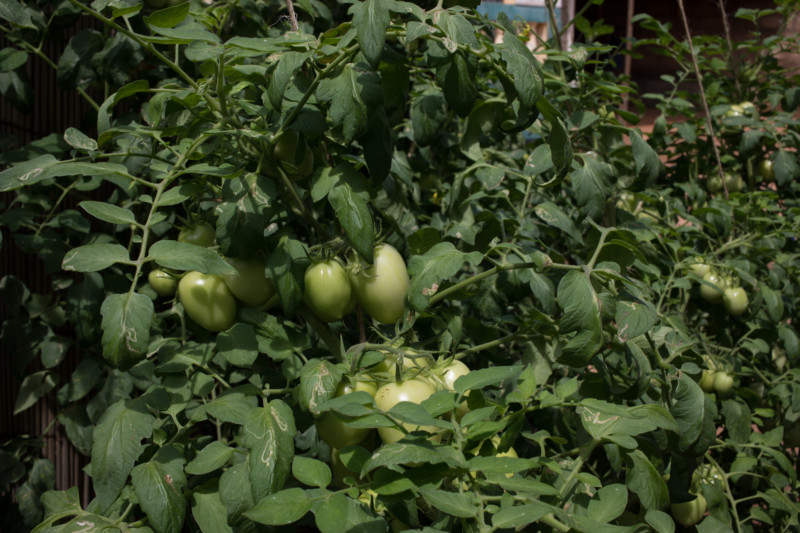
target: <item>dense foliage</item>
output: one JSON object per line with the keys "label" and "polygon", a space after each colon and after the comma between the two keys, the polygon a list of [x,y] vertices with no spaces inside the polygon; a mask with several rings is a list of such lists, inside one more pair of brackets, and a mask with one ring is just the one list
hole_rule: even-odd
{"label": "dense foliage", "polygon": [[[23,110],[37,84],[24,76],[26,62],[80,18],[94,22],[72,36],[54,66],[61,86],[79,91],[96,110],[90,122],[1,155],[0,192],[11,192],[0,216],[18,251],[41,258],[52,283],[47,294],[33,294],[12,275],[0,282],[8,313],[1,334],[22,384],[15,413],[52,397],[59,407],[58,423],[76,448],[89,457],[94,499],[82,506],[77,489],[54,491],[54,464],[35,457],[35,440],[16,439],[2,445],[3,531],[211,532],[314,528],[324,531],[484,531],[531,528],[546,531],[672,531],[697,524],[698,531],[783,531],[800,528],[797,472],[800,419],[800,347],[794,319],[800,309],[798,80],[777,61],[778,52],[797,51],[797,36],[761,35],[758,20],[776,14],[788,21],[798,3],[783,0],[769,10],[740,10],[735,16],[753,22],[752,39],[738,43],[717,35],[677,41],[669,27],[643,14],[636,21],[651,36],[634,47],[667,55],[678,63],[669,94],[653,94],[661,114],[646,140],[622,100],[638,104],[635,87],[616,76],[613,61],[623,50],[599,42],[607,27],[577,14],[578,44],[562,51],[557,34],[534,56],[517,35],[525,28],[503,16],[492,22],[467,1],[297,0],[295,30],[285,2],[116,0],[37,2],[1,1],[0,18],[9,47],[0,51],[0,91]],[[68,382],[58,383],[56,370],[70,349],[82,358]]]}

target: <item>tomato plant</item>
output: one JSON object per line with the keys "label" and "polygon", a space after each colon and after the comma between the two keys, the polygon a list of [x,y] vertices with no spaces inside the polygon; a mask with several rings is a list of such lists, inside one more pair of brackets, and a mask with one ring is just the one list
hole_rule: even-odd
{"label": "tomato plant", "polygon": [[178,286],[178,279],[170,273],[160,268],[153,268],[148,275],[148,282],[157,295],[163,297],[171,296],[175,294]]}
{"label": "tomato plant", "polygon": [[259,307],[265,304],[276,294],[276,290],[270,279],[266,277],[266,269],[263,262],[254,258],[226,258],[226,261],[236,269],[236,273],[224,276],[223,279],[227,287],[235,297],[245,304],[254,307]]}
{"label": "tomato plant", "polygon": [[317,263],[309,266],[304,275],[305,286],[303,296],[303,300],[318,318],[327,322],[339,320],[351,309],[351,286],[346,270],[340,262],[334,259]]}
{"label": "tomato plant", "polygon": [[199,246],[206,247],[213,246],[215,239],[215,230],[209,223],[200,223],[181,231],[178,235],[178,241]]}
{"label": "tomato plant", "polygon": [[[406,381],[396,382],[390,382],[383,385],[378,389],[375,395],[376,406],[383,411],[388,411],[397,404],[403,402],[409,402],[418,404],[430,397],[435,391],[434,387],[427,380],[421,379],[411,379]],[[377,430],[384,444],[390,444],[403,438],[405,433],[399,429],[392,427],[382,427]],[[401,424],[407,432],[422,430],[433,434],[437,431],[437,427],[416,425],[408,422]]]}
{"label": "tomato plant", "polygon": [[748,296],[746,291],[741,287],[727,287],[724,291],[723,300],[726,308],[729,313],[736,316],[742,315],[746,310],[748,306]]}
{"label": "tomato plant", "polygon": [[700,286],[700,293],[703,298],[709,302],[714,303],[718,303],[722,302],[726,285],[725,281],[720,278],[719,275],[713,272],[709,272],[702,277],[703,282]]}
{"label": "tomato plant", "polygon": [[350,280],[360,306],[375,319],[386,324],[393,324],[403,316],[405,298],[409,285],[409,278],[407,269],[402,257],[396,249],[387,243],[375,247],[374,254],[374,263],[368,266],[360,265],[350,269]]}
{"label": "tomato plant", "polygon": [[[328,411],[321,416],[315,423],[320,438],[333,448],[339,449],[359,444],[373,431],[369,428],[353,427],[349,426],[335,413]],[[335,397],[339,397],[357,391],[364,391],[375,397],[377,388],[374,382],[364,381],[358,381],[354,385],[344,382],[340,383],[336,390]]]}
{"label": "tomato plant", "polygon": [[209,331],[217,332],[229,329],[235,322],[237,309],[235,300],[221,276],[192,271],[185,274],[181,279],[178,285],[178,296],[188,316],[198,324]]}

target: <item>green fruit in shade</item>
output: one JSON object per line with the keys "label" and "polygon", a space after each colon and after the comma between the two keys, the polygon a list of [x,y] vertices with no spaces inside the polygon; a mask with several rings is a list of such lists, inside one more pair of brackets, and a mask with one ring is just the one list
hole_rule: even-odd
{"label": "green fruit in shade", "polygon": [[697,257],[693,260],[696,262],[690,264],[688,267],[689,272],[698,278],[702,279],[705,275],[711,271],[711,266],[705,263],[701,257]]}
{"label": "green fruit in shade", "polygon": [[174,295],[177,289],[178,283],[178,279],[167,272],[159,268],[154,268],[148,275],[148,283],[158,296],[165,297]]}
{"label": "green fruit in shade", "polygon": [[178,241],[199,246],[206,247],[212,246],[215,241],[215,230],[209,223],[202,223],[186,229],[180,232],[178,236]]}
{"label": "green fruit in shade", "polygon": [[712,370],[703,370],[699,384],[702,390],[709,393],[714,391],[714,378],[715,372]]}
{"label": "green fruit in shade", "polygon": [[270,279],[266,277],[265,264],[256,258],[226,258],[226,261],[236,269],[236,274],[227,275],[223,277],[225,284],[235,297],[245,304],[251,307],[259,307],[268,301],[272,296],[276,294],[276,290]]}
{"label": "green fruit in shade", "polygon": [[343,265],[333,258],[332,260],[324,261],[309,266],[305,273],[304,279],[305,285],[303,297],[304,302],[319,319],[328,322],[339,320],[344,316],[350,307],[352,289],[348,275]]}
{"label": "green fruit in shade", "polygon": [[229,291],[221,276],[208,274],[193,271],[185,274],[179,283],[178,288],[179,298],[188,316],[198,324],[207,330],[217,332],[229,329],[235,323],[237,308],[233,294]]}
{"label": "green fruit in shade", "polygon": [[276,161],[280,163],[285,172],[292,177],[304,177],[309,175],[313,171],[314,161],[313,154],[310,148],[305,141],[301,139],[299,133],[293,130],[286,130],[277,141],[273,149],[273,155]]}
{"label": "green fruit in shade", "polygon": [[734,377],[730,373],[723,371],[719,371],[714,374],[713,381],[713,388],[715,392],[722,396],[728,396],[732,390],[734,383]]}
{"label": "green fruit in shade", "polygon": [[706,300],[711,303],[718,303],[722,302],[725,288],[725,283],[715,272],[710,272],[702,277],[704,283],[700,287],[700,295]]}
{"label": "green fruit in shade", "polygon": [[723,299],[726,308],[729,313],[733,315],[738,316],[744,313],[748,306],[748,296],[746,291],[741,287],[733,287],[731,288],[726,288],[724,292]]}
{"label": "green fruit in shade", "polygon": [[705,498],[702,494],[698,494],[695,499],[685,502],[671,504],[670,509],[673,517],[677,523],[685,527],[690,527],[700,522],[705,515],[707,508],[707,502]]}
{"label": "green fruit in shade", "polygon": [[765,159],[760,162],[758,170],[760,175],[765,181],[770,182],[775,182],[775,175],[773,167],[773,163],[770,159]]}
{"label": "green fruit in shade", "polygon": [[375,247],[373,264],[364,268],[356,267],[350,270],[350,280],[357,297],[358,302],[365,311],[378,321],[387,324],[393,324],[403,316],[405,299],[410,280],[403,258],[395,248],[388,244],[382,244]]}

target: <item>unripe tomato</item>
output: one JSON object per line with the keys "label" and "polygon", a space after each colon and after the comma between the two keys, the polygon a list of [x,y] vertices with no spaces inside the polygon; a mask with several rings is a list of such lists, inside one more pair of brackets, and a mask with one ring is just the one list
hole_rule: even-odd
{"label": "unripe tomato", "polygon": [[305,286],[303,298],[304,302],[319,319],[328,322],[339,320],[346,314],[351,298],[351,285],[346,270],[342,264],[334,259],[314,264],[308,267],[304,275]]}
{"label": "unripe tomato", "polygon": [[743,114],[750,116],[757,116],[757,110],[753,102],[747,101],[739,102],[739,106],[742,110]]}
{"label": "unripe tomato", "polygon": [[[419,379],[413,379],[400,382],[393,382],[385,384],[378,389],[375,396],[376,406],[383,411],[389,411],[392,407],[401,402],[410,402],[418,404],[434,394],[435,389],[428,381]],[[378,428],[378,432],[384,443],[389,444],[402,439],[405,433],[393,427]],[[421,427],[410,423],[402,424],[410,432],[420,430],[436,433],[437,428],[430,426]]]}
{"label": "unripe tomato", "polygon": [[174,295],[177,289],[178,281],[174,276],[162,269],[158,268],[154,268],[148,275],[148,282],[149,284],[158,296],[165,297]]}
{"label": "unripe tomato", "polygon": [[697,277],[702,279],[706,274],[710,272],[711,266],[705,263],[701,257],[695,257],[694,262],[690,264],[688,268],[690,273]]}
{"label": "unripe tomato", "polygon": [[725,112],[724,116],[728,118],[742,116],[744,113],[744,108],[739,104],[734,104]]}
{"label": "unripe tomato", "polygon": [[700,295],[706,300],[712,303],[719,303],[722,301],[725,287],[725,283],[718,275],[713,272],[709,272],[702,278],[704,282],[700,287]]}
{"label": "unripe tomato", "polygon": [[186,229],[180,232],[178,236],[178,241],[190,244],[193,244],[204,247],[208,247],[213,245],[215,240],[215,230],[209,223],[202,223]]}
{"label": "unripe tomato", "polygon": [[707,188],[709,192],[713,193],[717,193],[723,190],[722,180],[719,176],[715,174],[708,178],[707,179]]}
{"label": "unripe tomato", "polygon": [[273,156],[277,160],[288,175],[295,177],[304,177],[310,174],[313,170],[313,153],[303,139],[302,143],[298,132],[291,130],[286,130],[277,141],[273,149]]}
{"label": "unripe tomato", "polygon": [[729,193],[739,192],[744,189],[744,183],[743,179],[741,175],[737,173],[725,173],[725,181],[727,189]]}
{"label": "unripe tomato", "polygon": [[362,308],[374,318],[380,322],[387,324],[393,324],[403,316],[405,296],[410,282],[406,266],[401,255],[395,248],[388,244],[382,244],[375,247],[374,252],[374,264],[364,269],[356,268],[350,270],[350,280],[358,301]]}
{"label": "unripe tomato", "polygon": [[[350,427],[340,418],[334,412],[328,411],[319,419],[315,421],[316,428],[320,438],[333,448],[340,449],[349,446],[353,446],[362,442],[371,432],[371,428],[364,428]],[[358,382],[353,386],[348,382],[342,381],[336,389],[335,397],[339,397],[357,391],[364,391],[374,396],[377,390],[377,387],[374,382]]]}
{"label": "unripe tomato", "polygon": [[723,298],[725,306],[728,312],[733,315],[738,316],[744,313],[748,306],[748,296],[746,291],[741,287],[725,288]]}
{"label": "unripe tomato", "polygon": [[216,332],[229,329],[235,323],[236,313],[236,303],[232,294],[226,286],[221,276],[208,274],[193,271],[185,274],[178,285],[178,294],[181,302],[190,318],[207,330]]}
{"label": "unripe tomato", "polygon": [[775,182],[775,175],[773,167],[773,163],[770,159],[765,159],[760,162],[759,167],[759,172],[762,178],[766,181],[771,182]]}
{"label": "unripe tomato", "polygon": [[258,307],[264,304],[277,292],[270,279],[266,277],[265,266],[260,260],[253,258],[226,258],[226,261],[236,269],[237,273],[224,276],[224,281],[229,290],[241,301],[245,304],[252,307]]}
{"label": "unripe tomato", "polygon": [[734,382],[734,377],[726,371],[719,371],[714,374],[713,381],[713,385],[714,391],[723,396],[728,395],[732,390]]}
{"label": "unripe tomato", "polygon": [[687,502],[677,503],[671,504],[670,508],[672,515],[676,522],[685,527],[690,527],[700,522],[705,515],[707,508],[707,502],[705,498],[702,494],[698,494],[695,499]]}
{"label": "unripe tomato", "polygon": [[710,393],[714,391],[714,378],[715,372],[712,370],[703,370],[701,378],[699,381],[699,384],[703,391]]}
{"label": "unripe tomato", "polygon": [[[454,360],[442,369],[442,379],[444,383],[449,390],[454,390],[454,382],[460,377],[467,374],[471,371],[462,361]],[[470,410],[466,401],[462,401],[455,411],[455,420],[460,421]]]}

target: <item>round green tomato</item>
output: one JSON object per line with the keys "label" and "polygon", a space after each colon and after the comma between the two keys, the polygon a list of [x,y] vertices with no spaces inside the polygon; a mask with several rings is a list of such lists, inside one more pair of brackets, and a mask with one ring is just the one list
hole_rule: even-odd
{"label": "round green tomato", "polygon": [[178,284],[178,295],[189,317],[205,329],[216,332],[229,329],[235,322],[237,309],[234,297],[225,284],[221,276],[208,274],[193,271],[185,274]]}
{"label": "round green tomato", "polygon": [[343,380],[337,387],[335,394],[335,398],[341,396],[355,392],[360,391],[366,392],[374,397],[377,392],[377,384],[373,381],[356,381],[354,384],[348,380]]}
{"label": "round green tomato", "polygon": [[205,247],[213,246],[215,239],[215,230],[209,223],[202,223],[186,229],[180,232],[177,241],[200,246]]}
{"label": "round green tomato", "polygon": [[699,384],[703,391],[710,393],[714,391],[714,380],[715,372],[712,370],[703,370]]}
{"label": "round green tomato", "polygon": [[174,295],[177,289],[178,281],[174,276],[164,270],[159,268],[154,268],[148,275],[148,283],[156,293],[158,296],[165,297]]}
{"label": "round green tomato", "polygon": [[697,277],[701,279],[707,274],[711,271],[711,266],[705,263],[701,257],[697,257],[693,260],[696,262],[690,264],[688,268],[690,273]]}
{"label": "round green tomato", "polygon": [[717,193],[723,190],[722,179],[717,175],[713,175],[707,179],[707,188],[709,192],[713,193]]}
{"label": "round green tomato", "polygon": [[351,298],[351,286],[347,272],[342,264],[335,260],[328,260],[309,266],[304,275],[305,286],[303,298],[304,302],[319,319],[328,322],[339,320],[346,314]]}
{"label": "round green tomato", "polygon": [[757,116],[757,110],[753,102],[747,101],[739,102],[739,106],[742,110],[743,114],[750,116]]}
{"label": "round green tomato", "polygon": [[458,378],[467,374],[470,372],[469,367],[459,360],[454,360],[441,370],[442,374],[442,380],[449,390],[454,390],[454,383]]}
{"label": "round green tomato", "polygon": [[293,130],[289,130],[284,132],[274,145],[273,152],[273,156],[290,176],[303,177],[309,175],[313,170],[313,166],[314,160],[312,151],[303,139],[302,143],[298,132]]}
{"label": "round green tomato", "polygon": [[700,295],[706,300],[711,303],[719,303],[722,301],[724,293],[725,283],[718,275],[713,272],[709,272],[702,277],[703,283],[700,287]]}
{"label": "round green tomato", "polygon": [[775,182],[775,175],[773,167],[773,163],[770,159],[765,159],[760,162],[759,167],[759,173],[763,180],[770,182]]}
{"label": "round green tomato", "polygon": [[236,269],[238,273],[224,276],[224,281],[229,290],[243,303],[251,307],[258,307],[264,304],[277,292],[270,279],[266,277],[264,263],[254,258],[226,258],[226,261]]}
{"label": "round green tomato", "polygon": [[744,313],[748,306],[748,296],[746,291],[741,287],[734,287],[730,288],[725,288],[723,298],[725,306],[728,312],[733,315],[738,316]]}
{"label": "round green tomato", "polygon": [[355,268],[350,270],[350,279],[352,286],[355,291],[358,302],[364,310],[381,323],[394,324],[403,316],[405,297],[410,281],[406,267],[402,257],[396,249],[388,244],[382,244],[375,247],[374,252],[374,264],[366,268]]}
{"label": "round green tomato", "polygon": [[737,173],[725,173],[725,182],[727,189],[729,193],[739,192],[744,189],[744,183],[743,179],[741,175]]}
{"label": "round green tomato", "polygon": [[702,494],[698,494],[695,499],[687,502],[677,503],[671,504],[670,509],[673,517],[677,523],[685,527],[690,527],[700,522],[703,518],[707,509],[707,502],[705,498]]}
{"label": "round green tomato", "polygon": [[[328,411],[319,419],[315,423],[320,438],[333,448],[340,449],[361,443],[371,432],[371,428],[364,428],[350,427],[332,411]],[[376,383],[367,381],[359,381],[352,385],[349,381],[345,380],[338,385],[334,397],[338,397],[358,391],[364,391],[374,396],[377,390]]]}
{"label": "round green tomato", "polygon": [[713,385],[714,391],[721,395],[726,395],[730,393],[733,387],[734,381],[734,377],[727,372],[723,371],[719,371],[714,374],[713,381]]}
{"label": "round green tomato", "polygon": [[[375,396],[376,407],[384,411],[388,411],[397,404],[401,402],[410,402],[418,404],[430,397],[435,391],[434,387],[426,380],[412,379],[397,383],[393,382],[385,384],[378,389]],[[379,435],[384,443],[389,444],[397,441],[403,438],[403,432],[393,427],[378,428]],[[420,430],[436,433],[437,428],[428,426],[421,426],[410,423],[403,423],[404,428],[410,432]]]}

